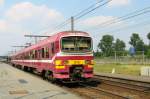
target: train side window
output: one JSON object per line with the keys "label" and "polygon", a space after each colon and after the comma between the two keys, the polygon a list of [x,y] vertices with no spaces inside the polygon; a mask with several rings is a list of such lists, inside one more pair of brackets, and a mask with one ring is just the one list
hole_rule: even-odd
{"label": "train side window", "polygon": [[42,48],[41,53],[42,54],[42,58],[44,58],[44,48]]}
{"label": "train side window", "polygon": [[32,58],[32,52],[31,50],[29,54],[30,58],[31,60]]}
{"label": "train side window", "polygon": [[30,53],[28,51],[27,55],[27,59],[30,59]]}
{"label": "train side window", "polygon": [[55,50],[54,46],[55,48],[54,43],[51,43],[51,51],[53,55],[55,51],[53,50]]}
{"label": "train side window", "polygon": [[47,47],[45,52],[46,58],[49,58],[49,47],[48,49]]}
{"label": "train side window", "polygon": [[32,59],[36,58],[35,57],[35,50],[33,50],[32,53]]}
{"label": "train side window", "polygon": [[35,58],[37,58],[37,50],[35,50]]}
{"label": "train side window", "polygon": [[41,58],[41,50],[39,48],[38,53],[38,58]]}

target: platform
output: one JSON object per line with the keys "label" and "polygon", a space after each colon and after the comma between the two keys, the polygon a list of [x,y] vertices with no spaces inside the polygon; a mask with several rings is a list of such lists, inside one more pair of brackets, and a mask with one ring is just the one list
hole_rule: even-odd
{"label": "platform", "polygon": [[36,76],[17,69],[9,65],[4,63],[0,63],[0,99],[81,99],[80,97],[69,92],[61,88],[46,81],[42,80],[42,78]]}

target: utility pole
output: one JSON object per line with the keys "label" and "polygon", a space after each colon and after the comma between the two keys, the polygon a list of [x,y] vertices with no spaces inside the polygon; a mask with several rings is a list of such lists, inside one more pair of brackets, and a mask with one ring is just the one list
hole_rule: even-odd
{"label": "utility pole", "polygon": [[71,17],[71,30],[73,33],[74,29],[74,17]]}
{"label": "utility pole", "polygon": [[143,61],[143,65],[145,62],[144,63],[145,59],[144,51],[142,51]]}
{"label": "utility pole", "polygon": [[117,51],[115,51],[115,63],[117,63]]}

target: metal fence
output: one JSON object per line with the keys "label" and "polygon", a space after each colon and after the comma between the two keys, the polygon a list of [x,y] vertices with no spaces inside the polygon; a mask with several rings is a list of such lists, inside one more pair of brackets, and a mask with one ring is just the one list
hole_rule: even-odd
{"label": "metal fence", "polygon": [[109,57],[95,57],[95,62],[101,64],[115,63],[118,64],[116,63],[121,64],[144,64],[142,65],[150,64],[150,58],[147,58],[144,54],[144,52],[139,52],[137,53],[133,56],[132,56],[128,54],[126,54],[118,55],[117,52],[114,52],[114,55]]}

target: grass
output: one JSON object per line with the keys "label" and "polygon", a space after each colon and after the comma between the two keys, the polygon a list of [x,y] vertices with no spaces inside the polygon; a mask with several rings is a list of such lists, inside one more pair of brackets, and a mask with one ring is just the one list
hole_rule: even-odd
{"label": "grass", "polygon": [[140,70],[143,65],[136,65],[132,64],[134,65],[130,65],[116,64],[95,64],[94,67],[95,72],[107,73],[111,73],[114,67],[115,71],[115,73],[119,74],[132,75],[140,75]]}

